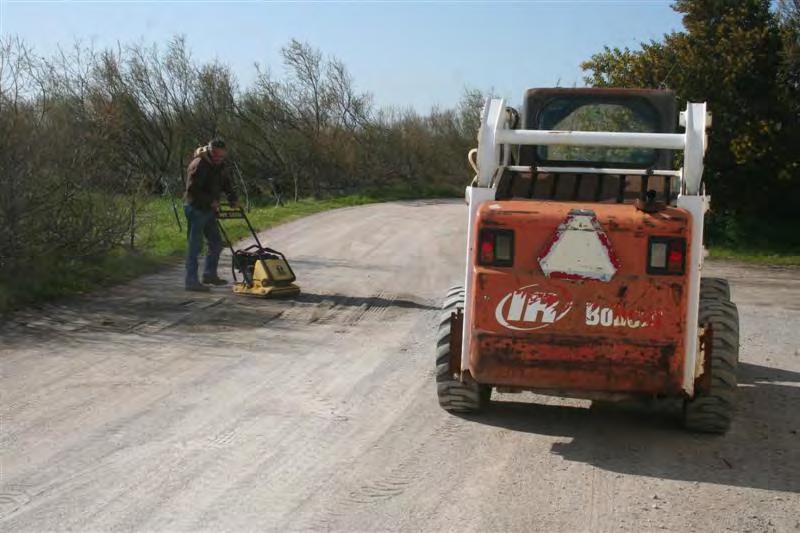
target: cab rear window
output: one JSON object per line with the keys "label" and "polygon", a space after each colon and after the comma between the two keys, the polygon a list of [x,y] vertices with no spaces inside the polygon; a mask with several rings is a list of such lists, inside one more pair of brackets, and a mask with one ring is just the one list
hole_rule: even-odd
{"label": "cab rear window", "polygon": [[[538,129],[548,130],[579,131],[640,132],[649,133],[659,132],[659,117],[657,111],[647,101],[639,100],[622,103],[592,102],[582,98],[557,97],[552,99],[541,109],[538,119]],[[570,146],[538,146],[538,159],[543,163],[570,163],[579,164],[594,163],[604,166],[613,165],[647,167],[655,163],[658,155],[657,150],[641,148],[593,147]]]}

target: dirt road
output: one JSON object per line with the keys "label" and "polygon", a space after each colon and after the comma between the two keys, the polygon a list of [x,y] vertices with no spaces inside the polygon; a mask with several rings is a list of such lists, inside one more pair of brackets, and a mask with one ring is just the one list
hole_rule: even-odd
{"label": "dirt road", "polygon": [[465,206],[451,202],[421,202],[370,206],[321,214],[269,231],[268,240],[289,254],[305,293],[293,301],[263,301],[233,297],[225,288],[200,296],[183,293],[179,268],[99,294],[17,315],[0,328],[1,400],[0,531],[84,530],[589,531],[800,531],[800,270],[709,265],[708,271],[729,276],[742,320],[740,408],[733,430],[724,437],[687,435],[669,418],[614,408],[587,408],[589,403],[523,395],[496,396],[489,413],[477,418],[459,418],[438,409],[433,378],[433,338],[440,295],[462,276]]}

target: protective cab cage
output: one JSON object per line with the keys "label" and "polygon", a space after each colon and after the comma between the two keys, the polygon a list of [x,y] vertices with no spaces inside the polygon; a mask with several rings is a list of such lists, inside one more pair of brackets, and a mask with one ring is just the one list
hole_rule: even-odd
{"label": "protective cab cage", "polygon": [[[646,161],[614,160],[596,160],[560,158],[548,158],[547,145],[519,145],[509,149],[508,162],[496,183],[496,199],[501,200],[518,198],[609,203],[626,203],[638,200],[646,202],[661,202],[674,205],[679,191],[679,173],[674,170],[675,152],[670,149],[639,149],[648,156]],[[522,114],[508,108],[510,129],[535,130],[549,130],[562,119],[567,121],[584,110],[589,110],[596,124],[586,123],[583,126],[594,126],[604,118],[611,122],[616,117],[618,129],[627,125],[637,125],[647,133],[675,134],[677,128],[675,96],[671,91],[616,89],[532,89],[526,92]],[[569,125],[581,126],[573,119]]]}

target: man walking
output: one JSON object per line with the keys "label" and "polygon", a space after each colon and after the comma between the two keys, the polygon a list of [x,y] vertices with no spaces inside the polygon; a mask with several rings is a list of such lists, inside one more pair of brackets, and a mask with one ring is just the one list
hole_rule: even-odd
{"label": "man walking", "polygon": [[[237,197],[225,170],[226,145],[222,139],[214,138],[208,145],[198,149],[188,167],[184,207],[188,228],[188,246],[186,262],[185,290],[205,293],[211,289],[205,284],[224,285],[228,282],[217,275],[217,269],[223,242],[216,220],[220,195],[223,191],[232,207],[237,207]],[[207,243],[207,251],[201,283],[198,277],[198,260],[204,237]]]}

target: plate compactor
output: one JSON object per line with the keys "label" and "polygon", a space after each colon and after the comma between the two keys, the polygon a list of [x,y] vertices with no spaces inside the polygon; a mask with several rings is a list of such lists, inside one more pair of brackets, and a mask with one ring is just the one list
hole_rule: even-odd
{"label": "plate compactor", "polygon": [[[294,296],[300,293],[300,288],[294,283],[296,277],[285,256],[280,252],[262,245],[256,232],[242,208],[233,208],[229,206],[224,206],[218,211],[217,222],[223,237],[232,254],[232,262],[233,290],[235,294],[248,295],[262,297]],[[235,250],[225,231],[221,220],[244,220],[254,239],[255,243],[243,249]],[[237,278],[236,270],[243,276],[241,281]]]}

